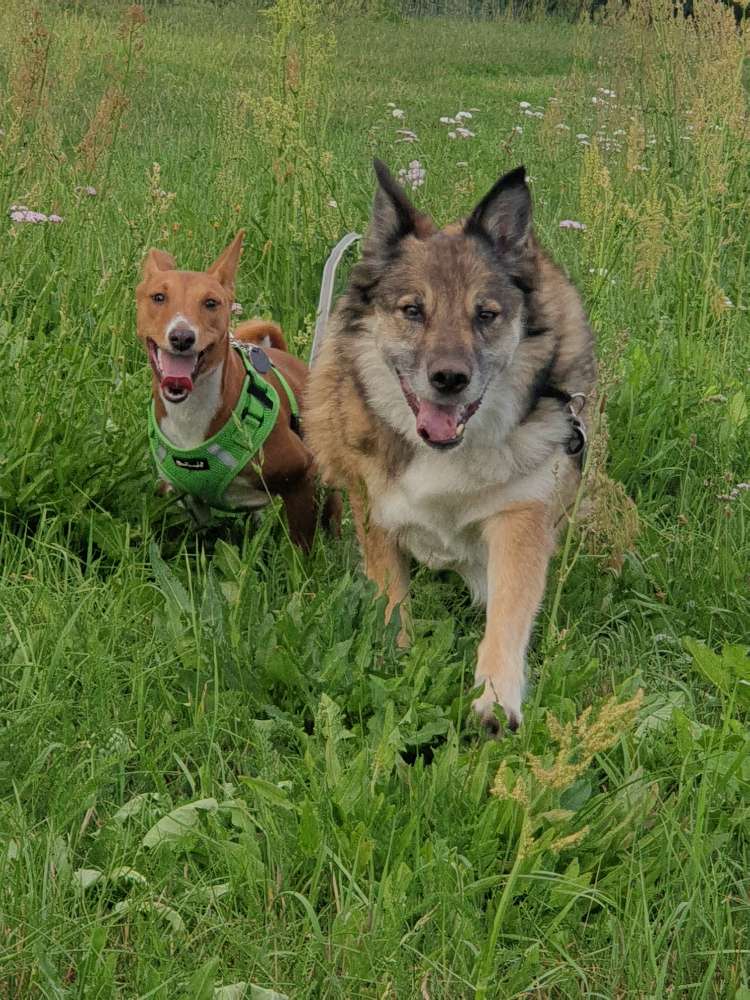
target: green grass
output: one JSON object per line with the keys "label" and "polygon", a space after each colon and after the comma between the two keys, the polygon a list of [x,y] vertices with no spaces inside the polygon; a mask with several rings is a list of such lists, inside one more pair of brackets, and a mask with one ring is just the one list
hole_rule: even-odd
{"label": "green grass", "polygon": [[[650,27],[438,20],[317,19],[285,0],[275,22],[234,5],[160,4],[129,40],[117,35],[117,15],[87,4],[42,5],[48,36],[31,43],[22,2],[0,12],[0,216],[0,668],[0,997],[212,998],[288,996],[292,998],[749,997],[750,761],[748,670],[750,491],[731,489],[750,478],[747,122],[734,35],[691,47],[692,30],[668,18]],[[480,619],[455,578],[414,571],[416,642],[402,654],[361,571],[351,524],[306,559],[290,547],[275,509],[260,524],[224,519],[199,538],[178,505],[155,496],[146,440],[147,366],[134,334],[134,287],[145,248],[167,246],[187,268],[206,265],[241,225],[249,231],[237,289],[247,317],[258,311],[281,321],[297,351],[307,351],[322,265],[337,235],[367,223],[375,152],[397,169],[418,157],[428,172],[415,200],[442,222],[470,209],[501,171],[524,161],[532,178],[538,234],[578,283],[599,336],[609,421],[609,470],[637,503],[642,529],[617,575],[605,567],[620,515],[600,509],[609,542],[571,543],[553,567],[530,658],[531,687],[522,731],[497,743],[479,736],[467,716]],[[613,740],[561,788],[532,773],[531,753],[551,766],[556,749],[545,713],[571,724],[589,705],[602,714],[644,689],[636,719],[614,724]],[[89,169],[75,152],[107,87],[119,86],[130,101]],[[5,208],[18,203],[64,216],[60,225],[11,225]],[[627,135],[634,117],[645,126],[644,170],[627,170]],[[473,139],[451,141],[437,119],[470,108]],[[520,100],[553,114],[552,95],[570,132],[521,113]],[[25,65],[42,105],[12,103]],[[605,129],[598,157],[574,137]],[[562,218],[585,220],[586,232],[558,229]],[[418,144],[396,143],[399,126],[416,131]]]}

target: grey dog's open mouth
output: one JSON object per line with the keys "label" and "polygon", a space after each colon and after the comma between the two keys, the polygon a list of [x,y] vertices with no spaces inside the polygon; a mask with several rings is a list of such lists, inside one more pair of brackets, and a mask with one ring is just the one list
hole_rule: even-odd
{"label": "grey dog's open mouth", "polygon": [[401,389],[408,404],[416,418],[416,429],[419,436],[430,446],[441,449],[449,449],[461,443],[466,425],[470,419],[478,410],[482,400],[482,396],[467,404],[438,404],[417,396],[407,378],[397,372]]}
{"label": "grey dog's open mouth", "polygon": [[205,352],[176,354],[157,346],[155,342],[148,337],[147,344],[150,363],[159,383],[164,398],[171,403],[179,403],[185,400],[194,387],[194,382],[203,364]]}

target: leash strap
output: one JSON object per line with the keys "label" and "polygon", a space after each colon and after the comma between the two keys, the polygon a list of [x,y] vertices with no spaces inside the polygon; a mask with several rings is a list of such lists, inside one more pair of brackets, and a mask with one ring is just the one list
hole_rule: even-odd
{"label": "leash strap", "polygon": [[361,239],[360,234],[352,232],[345,235],[336,245],[326,261],[323,272],[313,340],[310,353],[309,366],[312,367],[325,335],[327,325],[331,309],[336,271],[345,252],[350,246]]}

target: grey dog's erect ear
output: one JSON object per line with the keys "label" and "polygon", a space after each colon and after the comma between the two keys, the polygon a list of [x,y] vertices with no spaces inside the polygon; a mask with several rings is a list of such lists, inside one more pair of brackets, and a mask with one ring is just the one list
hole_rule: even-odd
{"label": "grey dog's erect ear", "polygon": [[526,171],[522,165],[499,179],[493,187],[476,207],[465,224],[465,232],[469,235],[474,235],[490,239],[498,252],[520,253],[524,248],[530,231],[532,210],[530,193],[526,181]]}
{"label": "grey dog's erect ear", "polygon": [[367,239],[367,249],[381,251],[393,246],[406,236],[411,234],[421,237],[434,230],[430,219],[416,210],[409,200],[403,188],[395,179],[382,161],[375,159],[373,165],[378,181]]}

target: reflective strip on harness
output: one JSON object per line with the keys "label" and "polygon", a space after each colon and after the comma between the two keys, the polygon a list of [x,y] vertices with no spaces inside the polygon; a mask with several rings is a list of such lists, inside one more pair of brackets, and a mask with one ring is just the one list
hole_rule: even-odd
{"label": "reflective strip on harness", "polygon": [[231,468],[233,468],[238,464],[238,460],[230,453],[215,443],[208,447],[208,452],[216,456],[222,463]]}

